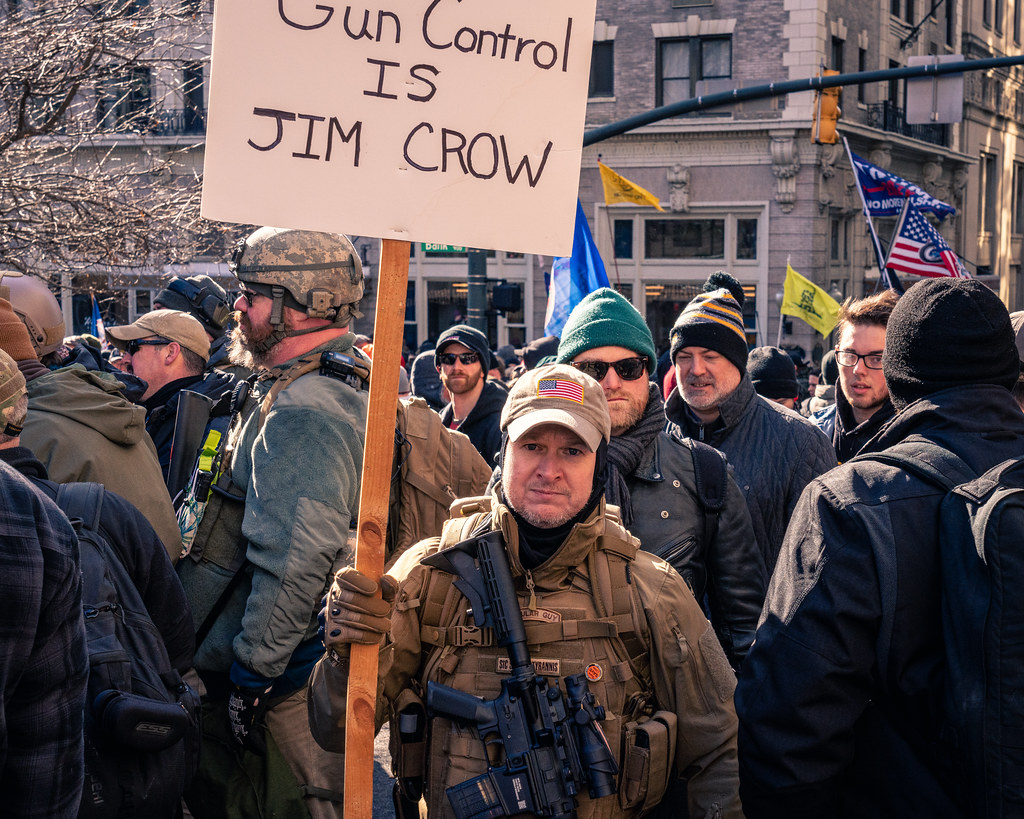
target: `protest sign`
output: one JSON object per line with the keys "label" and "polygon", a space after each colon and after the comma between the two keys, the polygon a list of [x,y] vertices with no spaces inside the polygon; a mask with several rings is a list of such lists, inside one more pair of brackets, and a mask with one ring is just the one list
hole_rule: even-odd
{"label": "protest sign", "polygon": [[202,214],[211,219],[551,255],[568,255],[571,251],[596,0],[519,0],[510,4],[481,0],[393,0],[379,8],[334,5],[313,0],[219,0],[216,4]]}

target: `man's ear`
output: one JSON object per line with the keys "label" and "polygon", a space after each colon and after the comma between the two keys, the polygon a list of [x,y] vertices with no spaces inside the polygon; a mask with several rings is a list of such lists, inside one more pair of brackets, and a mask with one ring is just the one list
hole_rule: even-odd
{"label": "man's ear", "polygon": [[181,356],[181,345],[177,342],[171,341],[166,348],[165,359],[165,364],[170,365]]}

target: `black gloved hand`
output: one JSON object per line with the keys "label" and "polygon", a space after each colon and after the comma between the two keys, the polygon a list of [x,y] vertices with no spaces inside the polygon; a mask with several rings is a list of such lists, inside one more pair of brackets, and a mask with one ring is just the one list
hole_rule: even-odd
{"label": "black gloved hand", "polygon": [[228,708],[228,717],[233,737],[241,746],[262,756],[266,753],[266,743],[262,721],[268,705],[272,684],[264,689],[236,686],[229,699]]}

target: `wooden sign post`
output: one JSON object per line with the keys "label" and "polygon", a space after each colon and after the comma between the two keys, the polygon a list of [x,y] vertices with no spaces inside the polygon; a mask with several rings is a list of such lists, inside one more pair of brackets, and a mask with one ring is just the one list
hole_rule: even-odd
{"label": "wooden sign post", "polygon": [[[383,571],[388,510],[393,462],[396,409],[404,324],[410,249],[409,243],[395,240],[383,240],[375,321],[374,344],[358,517],[355,569],[378,581]],[[378,658],[378,646],[352,645],[346,707],[346,741],[344,811],[346,817],[371,817],[373,801],[373,766]]]}

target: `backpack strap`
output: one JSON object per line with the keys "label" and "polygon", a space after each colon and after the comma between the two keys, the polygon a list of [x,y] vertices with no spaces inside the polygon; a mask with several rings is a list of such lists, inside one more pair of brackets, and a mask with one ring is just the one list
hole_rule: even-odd
{"label": "backpack strap", "polygon": [[688,439],[693,461],[697,498],[703,509],[704,527],[704,538],[703,543],[706,548],[712,543],[717,534],[720,514],[725,504],[728,488],[728,473],[727,460],[722,452],[707,444],[693,439]]}
{"label": "backpack strap", "polygon": [[296,379],[319,368],[319,354],[300,357],[293,365],[286,369],[274,368],[268,371],[265,377],[267,379],[278,376],[261,403],[259,421],[259,428],[262,429],[270,410],[281,392]]}
{"label": "backpack strap", "polygon": [[80,522],[82,528],[91,532],[98,532],[104,495],[104,489],[101,484],[92,482],[59,483],[57,490],[56,503],[72,522],[76,520]]}
{"label": "backpack strap", "polygon": [[904,469],[925,481],[948,491],[961,484],[974,480],[978,476],[959,456],[931,441],[918,436],[912,436],[881,452],[865,453],[854,457],[848,462],[865,461],[873,461]]}

